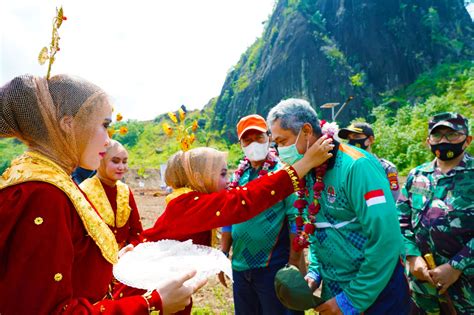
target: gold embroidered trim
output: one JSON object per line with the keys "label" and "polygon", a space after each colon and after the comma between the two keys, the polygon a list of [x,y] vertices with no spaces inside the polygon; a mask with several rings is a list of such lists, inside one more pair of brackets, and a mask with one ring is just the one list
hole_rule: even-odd
{"label": "gold embroidered trim", "polygon": [[109,228],[96,212],[73,181],[69,175],[55,163],[39,153],[31,152],[27,152],[18,158],[12,161],[11,167],[5,171],[0,179],[0,189],[26,182],[33,181],[39,181],[51,184],[62,190],[69,197],[82,221],[86,230],[91,237],[100,249],[103,256],[109,263],[116,264],[118,257],[118,245],[114,235]]}
{"label": "gold embroidered trim", "polygon": [[120,228],[126,224],[130,216],[131,210],[129,203],[129,197],[130,193],[127,185],[121,181],[117,181],[116,185],[117,189],[117,195],[116,200],[117,206],[116,217],[115,215],[102,184],[96,174],[96,176],[87,179],[80,184],[80,188],[84,191],[89,199],[95,207],[104,221],[110,226]]}
{"label": "gold embroidered trim", "polygon": [[[182,195],[193,191],[193,190],[187,187],[184,187],[176,189],[165,198],[166,204],[167,204],[172,200]],[[197,200],[198,198],[197,199],[195,198],[194,200]]]}
{"label": "gold embroidered trim", "polygon": [[291,166],[285,166],[284,169],[288,174],[292,182],[294,191],[295,192],[299,191],[300,182],[299,178],[297,174]]}

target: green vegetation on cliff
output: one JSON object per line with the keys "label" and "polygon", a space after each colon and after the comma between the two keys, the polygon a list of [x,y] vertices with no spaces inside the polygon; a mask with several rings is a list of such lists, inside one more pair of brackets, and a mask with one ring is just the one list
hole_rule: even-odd
{"label": "green vegetation on cliff", "polygon": [[[385,104],[374,109],[373,114],[376,120],[373,125],[376,136],[376,142],[374,148],[376,154],[391,161],[397,166],[400,173],[405,175],[416,166],[433,159],[433,156],[425,142],[428,135],[427,124],[429,117],[436,113],[449,111],[461,113],[469,119],[470,133],[472,134],[474,119],[474,63],[470,61],[454,64],[443,64],[426,73],[422,74],[414,83],[385,97]],[[474,146],[472,143],[467,151],[474,155]],[[397,111],[392,108],[395,102],[400,107]]]}

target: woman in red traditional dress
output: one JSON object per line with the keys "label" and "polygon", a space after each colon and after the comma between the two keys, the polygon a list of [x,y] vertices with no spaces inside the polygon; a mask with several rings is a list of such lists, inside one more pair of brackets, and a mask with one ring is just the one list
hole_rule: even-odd
{"label": "woman in red traditional dress", "polygon": [[118,246],[114,235],[71,178],[72,170],[79,166],[89,169],[97,169],[108,141],[107,128],[111,121],[112,108],[104,92],[96,86],[81,79],[64,75],[60,75],[47,79],[26,75],[15,78],[0,89],[0,137],[16,137],[28,146],[28,151],[15,160],[0,178],[0,314],[52,314],[63,313],[86,314],[106,313],[111,314],[147,314],[153,311],[167,313],[179,311],[189,304],[191,294],[205,283],[200,281],[195,287],[183,286],[184,282],[192,277],[193,272],[169,282],[146,296],[137,295],[118,300],[105,299],[112,276],[112,266],[117,260]]}
{"label": "woman in red traditional dress", "polygon": [[[301,184],[299,180],[312,168],[320,165],[331,156],[329,152],[333,146],[328,139],[321,138],[308,152],[303,158],[291,167],[287,167],[276,172],[272,172],[253,181],[244,186],[226,190],[227,182],[227,172],[226,153],[210,148],[198,148],[183,152],[179,151],[168,160],[165,176],[166,183],[173,188],[173,192],[166,199],[167,205],[165,211],[157,220],[153,227],[143,232],[144,239],[148,241],[156,241],[164,239],[185,240],[192,239],[194,243],[206,244],[210,243],[212,229],[227,225],[239,223],[249,219],[285,198],[292,193],[298,190]],[[142,291],[122,285],[117,291],[115,297],[122,297]],[[189,306],[181,314],[189,314],[191,310]]]}
{"label": "woman in red traditional dress", "polygon": [[129,244],[135,245],[141,242],[142,238],[141,234],[143,230],[137,206],[132,192],[126,184],[121,181],[128,169],[128,151],[117,141],[111,140],[109,145],[107,146],[105,155],[101,161],[96,175],[83,181],[80,185],[81,190],[86,194],[89,200],[95,207],[104,221],[110,228],[114,234],[120,249]]}

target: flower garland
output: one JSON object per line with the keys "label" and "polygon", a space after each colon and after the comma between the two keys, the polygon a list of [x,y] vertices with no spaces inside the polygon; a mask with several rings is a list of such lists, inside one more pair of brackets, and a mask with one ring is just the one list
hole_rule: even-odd
{"label": "flower garland", "polygon": [[[239,186],[239,182],[243,173],[251,167],[251,161],[246,157],[242,160],[241,160],[237,169],[234,173],[234,180],[229,183],[229,188],[235,188]],[[266,175],[269,171],[271,169],[275,166],[278,161],[278,159],[276,155],[276,151],[274,149],[270,149],[267,155],[265,160],[262,165],[262,169],[259,171],[258,176],[259,177]]]}
{"label": "flower garland", "polygon": [[[321,194],[325,186],[323,182],[323,179],[326,173],[328,166],[327,160],[325,163],[314,169],[315,177],[315,182],[313,186],[313,190],[314,194],[312,203],[308,206],[308,201],[305,199],[309,194],[306,184],[304,180],[301,181],[301,189],[296,192],[298,199],[294,202],[294,206],[298,211],[298,215],[296,218],[297,235],[293,240],[292,246],[295,251],[300,251],[309,246],[309,236],[314,234],[315,230],[315,226],[316,216],[320,210],[321,206],[319,200],[321,198]],[[321,119],[320,124],[322,130],[322,134],[327,136],[329,138],[333,139],[334,134],[338,133],[338,127],[335,122],[329,123]],[[303,213],[307,205],[308,207],[308,220],[303,220]]]}

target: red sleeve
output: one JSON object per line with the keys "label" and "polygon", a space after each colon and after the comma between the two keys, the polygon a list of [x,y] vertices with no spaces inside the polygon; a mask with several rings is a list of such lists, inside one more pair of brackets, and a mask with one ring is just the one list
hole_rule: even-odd
{"label": "red sleeve", "polygon": [[138,210],[132,191],[130,190],[129,200],[129,204],[131,208],[131,213],[129,219],[129,226],[130,228],[129,233],[129,237],[127,241],[129,243],[134,245],[135,246],[140,243],[142,242],[143,238],[142,234],[143,230],[140,217]]}
{"label": "red sleeve", "polygon": [[111,280],[111,266],[100,254],[100,250],[87,234],[73,205],[63,192],[50,184],[38,182],[29,182],[0,190],[0,314],[54,314],[58,313],[95,314],[103,310],[107,313],[120,314],[148,314],[148,305],[161,309],[161,301],[157,293],[147,302],[142,296],[135,296],[116,301],[103,301],[93,304],[102,299]]}
{"label": "red sleeve", "polygon": [[183,239],[192,234],[223,226],[239,223],[250,219],[288,196],[295,191],[294,184],[298,185],[297,179],[291,178],[285,170],[280,170],[269,176],[264,176],[252,181],[244,186],[209,194],[194,192],[190,192],[171,201],[164,212],[155,223],[154,227],[143,232],[145,239],[153,241],[163,239]]}

